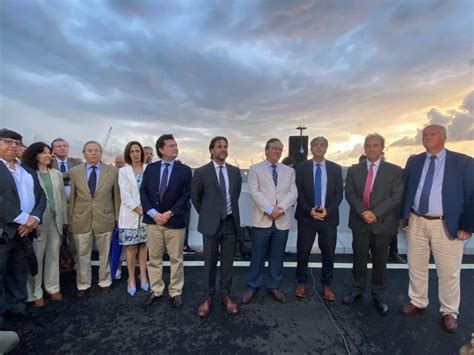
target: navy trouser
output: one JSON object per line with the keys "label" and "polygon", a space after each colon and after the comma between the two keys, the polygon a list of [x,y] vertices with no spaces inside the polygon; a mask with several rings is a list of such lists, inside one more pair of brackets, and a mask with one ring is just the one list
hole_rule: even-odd
{"label": "navy trouser", "polygon": [[283,275],[283,267],[284,255],[288,237],[289,230],[278,230],[273,222],[272,226],[268,228],[264,228],[252,227],[251,242],[251,259],[250,270],[248,278],[247,286],[254,290],[260,288],[264,278],[266,256],[268,252],[268,271],[266,285],[268,290],[278,289],[280,285]]}

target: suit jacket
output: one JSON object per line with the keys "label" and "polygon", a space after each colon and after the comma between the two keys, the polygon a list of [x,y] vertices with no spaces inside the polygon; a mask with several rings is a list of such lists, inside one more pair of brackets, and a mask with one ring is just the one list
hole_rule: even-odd
{"label": "suit jacket", "polygon": [[[466,198],[472,193],[474,186],[474,167],[473,159],[466,155],[446,150],[446,157],[442,191],[442,203],[444,219],[448,233],[452,239],[457,237],[458,230],[463,228],[463,224],[468,224],[469,214]],[[407,219],[412,208],[426,157],[426,153],[422,153],[408,159],[404,172],[405,190],[401,212],[401,219]]]}
{"label": "suit jacket", "polygon": [[64,191],[63,176],[58,170],[54,169],[49,169],[49,173],[51,178],[53,189],[53,197],[54,201],[49,201],[46,192],[43,182],[38,171],[38,181],[45,192],[45,195],[48,203],[53,203],[55,207],[55,215],[54,219],[56,224],[57,229],[62,235],[64,224],[67,224],[67,220],[68,210],[66,197]]}
{"label": "suit jacket", "polygon": [[155,220],[145,213],[153,208],[160,213],[171,211],[173,215],[164,226],[166,227],[176,229],[186,228],[185,214],[190,198],[190,189],[192,174],[191,168],[178,161],[174,162],[173,168],[169,177],[169,182],[162,201],[160,201],[159,189],[160,183],[160,171],[162,160],[148,164],[146,171],[145,169],[143,180],[140,189],[140,197],[142,206],[144,213],[143,222],[147,224],[156,224]]}
{"label": "suit jacket", "polygon": [[[82,164],[82,160],[78,158],[74,158],[68,157],[67,160],[67,168],[68,172],[62,173],[63,178],[63,182],[65,186],[69,186],[70,182],[70,177],[69,173],[70,169],[78,165]],[[53,168],[59,170],[61,169],[58,165],[57,161],[54,157],[52,160]]]}
{"label": "suit jacket", "polygon": [[[138,228],[140,220],[143,218],[133,211],[136,207],[141,207],[140,194],[135,175],[132,166],[127,164],[127,165],[119,169],[118,174],[118,179],[120,190],[121,203],[118,222],[118,228]],[[145,163],[142,170],[145,171],[147,165]]]}
{"label": "suit jacket", "polygon": [[296,201],[298,195],[295,182],[295,173],[294,169],[277,162],[278,180],[277,186],[275,187],[271,173],[266,160],[256,164],[250,166],[248,176],[248,189],[253,203],[252,218],[252,225],[256,227],[267,228],[272,226],[273,221],[264,214],[266,208],[271,205],[277,205],[283,208],[285,214],[275,221],[277,229],[282,230],[286,230],[290,228],[290,224],[292,211],[292,207]]}
{"label": "suit jacket", "polygon": [[367,232],[371,231],[375,234],[382,235],[396,235],[398,232],[398,211],[403,195],[403,188],[402,169],[398,166],[387,162],[381,161],[374,181],[370,198],[370,210],[377,216],[377,222],[373,224],[368,224],[362,219],[361,214],[368,209],[363,205],[363,194],[365,185],[365,181],[368,173],[367,164],[365,161],[349,167],[346,179],[345,191],[346,199],[350,205],[349,226],[353,231],[362,232]]}
{"label": "suit jacket", "polygon": [[325,160],[326,167],[327,179],[325,206],[327,213],[327,218],[323,221],[314,220],[310,214],[311,210],[314,206],[314,186],[313,159],[297,164],[296,173],[296,184],[298,192],[298,200],[295,217],[299,221],[305,220],[308,221],[313,221],[316,223],[323,223],[329,226],[337,227],[339,223],[339,206],[343,198],[343,191],[342,170],[341,166],[331,161]]}
{"label": "suit jacket", "polygon": [[92,230],[98,233],[112,232],[119,217],[120,199],[118,180],[118,172],[116,168],[102,163],[100,168],[99,179],[94,196],[92,197],[87,183],[86,164],[83,163],[70,169],[71,185],[71,191],[69,203],[69,219],[72,229],[73,234],[77,234],[88,233]]}
{"label": "suit jacket", "polygon": [[[198,231],[205,235],[212,236],[217,232],[221,220],[225,218],[224,211],[224,207],[227,201],[224,202],[213,161],[195,170],[191,186],[191,199],[193,204],[199,215],[198,227]],[[240,225],[239,198],[241,191],[242,180],[239,168],[226,163],[226,168],[228,173],[230,198],[231,202],[232,213],[237,233],[240,229]]]}
{"label": "suit jacket", "polygon": [[[22,211],[20,203],[20,199],[14,178],[3,162],[0,162],[0,229],[3,229],[3,234],[8,238],[12,239],[15,235],[19,225],[13,220],[20,215]],[[44,192],[40,185],[36,172],[25,165],[21,165],[33,178],[34,185],[35,205],[30,215],[38,218],[42,220],[43,213],[46,207],[46,197]]]}

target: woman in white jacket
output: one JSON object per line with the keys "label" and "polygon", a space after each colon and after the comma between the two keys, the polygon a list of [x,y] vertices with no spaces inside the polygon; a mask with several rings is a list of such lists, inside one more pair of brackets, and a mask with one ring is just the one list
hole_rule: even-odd
{"label": "woman in white jacket", "polygon": [[57,170],[52,168],[52,150],[46,143],[40,142],[36,142],[29,146],[24,153],[22,157],[22,163],[37,171],[41,186],[45,192],[47,199],[47,206],[43,215],[43,222],[38,229],[38,237],[33,240],[33,246],[38,263],[38,273],[34,276],[29,276],[27,284],[28,296],[28,302],[33,302],[33,307],[41,307],[45,305],[43,294],[43,285],[49,296],[52,301],[57,301],[62,299],[62,295],[60,291],[60,280],[59,261],[60,249],[62,240],[63,228],[67,221],[67,203],[64,191],[64,187],[62,174]]}
{"label": "woman in white jacket", "polygon": [[139,188],[143,178],[143,174],[146,167],[144,163],[144,150],[141,144],[136,141],[131,141],[126,146],[124,152],[125,166],[119,169],[119,181],[121,200],[118,225],[119,229],[119,241],[121,245],[125,246],[126,252],[126,259],[128,271],[128,283],[127,292],[132,297],[136,292],[135,269],[137,251],[138,253],[140,276],[140,287],[145,291],[149,290],[146,265],[147,259],[147,236],[142,220],[143,213],[140,199]]}

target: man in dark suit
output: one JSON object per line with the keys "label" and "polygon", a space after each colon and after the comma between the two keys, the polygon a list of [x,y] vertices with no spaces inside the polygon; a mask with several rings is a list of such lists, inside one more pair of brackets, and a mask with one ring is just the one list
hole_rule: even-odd
{"label": "man in dark suit", "polygon": [[322,256],[322,269],[321,274],[322,294],[323,298],[329,301],[335,301],[335,296],[330,286],[333,275],[334,258],[337,239],[337,227],[339,223],[339,206],[343,197],[342,167],[339,165],[324,158],[328,147],[328,140],[324,137],[316,137],[310,143],[313,159],[298,164],[296,171],[296,184],[298,191],[298,200],[295,216],[298,222],[297,251],[297,265],[296,274],[297,284],[295,292],[295,296],[299,298],[306,298],[305,285],[308,280],[307,267],[312,247],[317,233],[319,246]]}
{"label": "man in dark suit", "polygon": [[21,164],[16,158],[19,149],[22,143],[22,136],[16,132],[6,129],[0,129],[0,136],[0,265],[0,326],[3,321],[3,314],[25,314],[27,295],[27,279],[30,272],[34,273],[30,264],[37,264],[31,244],[31,240],[42,217],[46,204],[46,197],[39,183],[36,172]]}
{"label": "man in dark suit", "polygon": [[354,279],[352,292],[343,299],[344,304],[351,304],[363,294],[366,283],[368,253],[370,248],[372,256],[372,285],[371,290],[377,310],[383,315],[387,314],[389,309],[383,298],[386,289],[385,282],[387,255],[388,249],[393,237],[398,231],[398,209],[403,196],[403,190],[402,169],[395,165],[381,160],[385,142],[383,137],[378,134],[370,134],[365,138],[364,147],[367,160],[352,166],[348,170],[345,188],[346,198],[350,206],[349,225],[353,234],[353,275]]}
{"label": "man in dark suit", "polygon": [[81,164],[82,163],[81,159],[77,158],[73,158],[69,157],[69,143],[62,138],[55,138],[51,143],[52,152],[55,158],[52,160],[53,168],[57,169],[63,174],[63,178],[65,189],[66,198],[69,199],[70,193],[70,183],[69,170],[73,167]]}
{"label": "man in dark suit", "polygon": [[229,294],[232,281],[233,265],[236,241],[240,228],[240,217],[238,200],[240,195],[242,180],[239,168],[233,166],[225,162],[228,155],[228,140],[224,137],[219,136],[213,138],[209,145],[209,149],[212,161],[196,170],[191,184],[191,198],[194,206],[199,214],[198,231],[203,234],[203,241],[205,265],[205,284],[207,288],[207,296],[204,301],[199,307],[198,312],[199,317],[206,317],[211,309],[215,292],[217,261],[221,260],[221,273],[220,284],[221,302],[229,314],[238,314],[238,307]]}
{"label": "man in dark suit", "polygon": [[419,314],[428,306],[428,269],[430,253],[433,252],[438,278],[438,290],[443,329],[448,332],[456,332],[460,300],[460,272],[462,261],[464,241],[471,237],[472,227],[470,228],[468,220],[472,217],[472,195],[474,187],[474,166],[472,157],[445,149],[444,145],[447,137],[445,127],[437,125],[429,125],[422,131],[422,139],[426,152],[410,157],[407,162],[404,173],[405,190],[401,213],[402,226],[406,225],[408,253],[409,283],[409,292],[410,302],[401,309],[401,313],[407,316]]}
{"label": "man in dark suit", "polygon": [[184,283],[183,256],[183,248],[186,228],[185,215],[190,198],[190,187],[192,175],[191,168],[176,160],[178,153],[178,146],[172,134],[164,134],[157,139],[156,146],[157,153],[161,160],[150,164],[146,168],[140,188],[140,193],[142,208],[145,213],[143,220],[146,226],[149,250],[149,262],[148,269],[151,291],[145,301],[145,305],[150,305],[158,298],[162,296],[165,287],[162,276],[164,248],[167,249],[170,260],[170,283],[168,289],[172,304],[177,308],[182,306],[182,291]]}

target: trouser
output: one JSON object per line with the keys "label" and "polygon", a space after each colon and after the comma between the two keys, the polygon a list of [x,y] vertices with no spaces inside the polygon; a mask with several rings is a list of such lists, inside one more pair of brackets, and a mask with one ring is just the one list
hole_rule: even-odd
{"label": "trouser", "polygon": [[[26,302],[28,294],[26,285],[29,273],[28,261],[23,242],[17,234],[11,239],[7,237],[4,244],[0,244],[0,316],[7,311],[15,313],[23,312],[26,308]],[[27,236],[22,238],[28,238]]]}
{"label": "trouser", "polygon": [[185,228],[177,229],[173,229],[159,225],[149,224],[146,227],[148,239],[149,257],[148,272],[151,290],[157,297],[163,294],[165,285],[163,279],[163,256],[165,247],[170,259],[170,283],[168,289],[169,295],[172,297],[182,294],[184,283],[183,250],[185,235]]}
{"label": "trouser", "polygon": [[218,259],[220,258],[221,273],[220,282],[220,292],[223,296],[229,294],[232,282],[233,270],[233,262],[234,258],[237,233],[232,215],[229,215],[225,220],[221,220],[220,225],[216,233],[213,236],[203,235],[204,258],[205,262],[204,268],[205,278],[205,284],[207,288],[208,295],[212,297],[216,293],[215,286],[216,282],[217,264]]}
{"label": "trouser", "polygon": [[352,245],[353,251],[353,292],[356,294],[363,294],[366,284],[368,253],[370,249],[372,257],[372,268],[371,291],[374,298],[380,299],[386,291],[386,272],[387,252],[392,236],[380,235],[375,234],[371,231],[363,232],[359,232],[353,231],[353,241]]}
{"label": "trouser", "polygon": [[265,268],[265,260],[269,250],[269,257],[268,273],[266,283],[268,290],[278,289],[283,277],[283,265],[285,249],[288,237],[289,230],[278,230],[274,222],[270,228],[264,228],[252,227],[251,262],[247,285],[250,289],[259,289],[263,281]]}
{"label": "trouser", "polygon": [[318,244],[321,251],[322,259],[321,282],[322,286],[330,286],[333,277],[334,263],[334,258],[337,241],[337,226],[329,226],[323,222],[315,221],[307,221],[303,220],[298,222],[297,251],[297,261],[296,278],[298,283],[307,283],[308,279],[307,268],[310,255],[317,233],[318,235]]}
{"label": "trouser", "polygon": [[50,294],[56,293],[60,291],[59,276],[59,258],[61,243],[61,237],[58,232],[55,219],[48,207],[43,214],[43,222],[41,226],[41,235],[33,240],[33,246],[38,263],[38,273],[34,276],[29,275],[27,284],[28,294],[28,303],[37,300],[43,297],[43,291],[42,287],[43,281],[46,291]]}
{"label": "trouser", "polygon": [[409,296],[412,304],[420,308],[426,308],[429,302],[428,297],[428,269],[430,252],[432,252],[436,266],[438,281],[438,293],[440,305],[440,312],[444,314],[451,314],[456,317],[459,313],[460,295],[460,277],[464,243],[460,240],[456,239],[450,239],[443,220],[428,220],[414,214],[410,214],[407,230],[408,259],[409,277]]}
{"label": "trouser", "polygon": [[98,283],[100,287],[108,287],[111,285],[112,281],[109,262],[109,256],[112,232],[97,233],[92,230],[89,233],[74,234],[74,240],[77,252],[78,260],[76,278],[77,290],[88,290],[91,286],[91,260],[92,246],[94,239],[99,253],[99,281]]}

